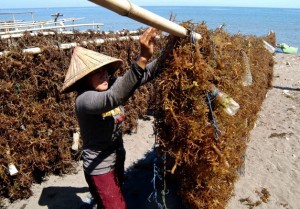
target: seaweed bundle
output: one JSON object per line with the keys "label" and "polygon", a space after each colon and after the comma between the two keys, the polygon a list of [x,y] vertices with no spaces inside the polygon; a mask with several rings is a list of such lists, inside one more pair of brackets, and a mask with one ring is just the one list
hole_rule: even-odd
{"label": "seaweed bundle", "polygon": [[[271,84],[274,64],[272,56],[264,47],[262,39],[254,36],[230,35],[222,30],[209,31],[203,23],[196,26],[186,23],[185,27],[190,28],[203,36],[201,40],[195,41],[188,38],[184,39],[176,39],[176,45],[165,61],[164,70],[157,82],[155,122],[155,131],[157,135],[160,154],[166,153],[167,159],[168,171],[174,175],[179,184],[181,198],[189,208],[225,208],[227,202],[231,195],[234,183],[238,176],[238,172],[243,163],[249,132],[253,127],[262,103]],[[216,89],[227,94],[228,98],[232,98],[239,104],[240,108],[235,115],[224,112],[226,106],[218,99]],[[244,85],[245,73],[247,69],[251,71],[252,80],[250,85]]]}

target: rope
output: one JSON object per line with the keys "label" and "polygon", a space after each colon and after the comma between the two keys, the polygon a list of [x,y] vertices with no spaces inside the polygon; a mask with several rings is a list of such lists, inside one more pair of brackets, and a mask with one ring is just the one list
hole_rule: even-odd
{"label": "rope", "polygon": [[196,48],[196,46],[195,46],[197,42],[195,38],[194,39],[194,34],[195,34],[194,30],[190,29],[188,29],[188,35],[190,40],[191,46],[192,49],[190,53],[190,57],[193,63],[193,52],[195,52]]}
{"label": "rope", "polygon": [[189,31],[190,40],[192,44],[196,44],[196,39],[194,37],[195,32],[192,30]]}
{"label": "rope", "polygon": [[[209,107],[211,120],[214,128],[214,140],[217,141],[219,136],[219,133],[221,133],[219,129],[218,124],[214,116],[214,114],[212,106],[212,102],[215,98],[217,95],[217,93],[208,93],[210,92],[206,93],[207,101]],[[195,47],[196,41],[193,35],[195,33],[194,31],[190,29],[189,31],[190,41],[193,45],[192,49],[195,50]],[[215,53],[215,47],[213,43],[213,54],[215,60],[216,56],[215,58],[216,51]],[[192,51],[191,53],[191,58],[192,56]]]}
{"label": "rope", "polygon": [[[160,170],[158,166],[158,160],[157,155],[155,158],[153,164],[153,177],[151,181],[151,182],[153,186],[153,190],[152,192],[147,199],[150,202],[154,201],[156,204],[158,209],[167,209],[165,197],[168,192],[166,192],[166,183],[165,179],[166,173],[166,158],[164,153],[163,162],[164,166],[163,167],[163,178],[160,174]],[[163,188],[161,192],[162,203],[159,202],[158,197],[158,190],[160,190],[156,187],[157,181],[163,181]],[[153,148],[153,149],[155,153],[158,146],[159,148],[159,144],[157,138],[157,132],[156,130],[154,134],[155,136],[155,142]],[[157,110],[156,106],[157,104],[156,100],[157,92],[157,88],[155,84],[154,89],[154,96],[155,106],[155,110]]]}
{"label": "rope", "polygon": [[163,207],[161,203],[159,203],[158,198],[158,189],[156,187],[156,179],[162,180],[162,178],[159,174],[159,169],[157,165],[157,163],[156,165],[158,159],[156,157],[154,160],[153,171],[154,175],[152,180],[151,181],[152,185],[153,183],[153,192],[149,195],[148,200],[150,202],[151,202],[151,198],[157,205],[158,209],[163,209]]}
{"label": "rope", "polygon": [[164,153],[163,158],[163,190],[161,191],[163,204],[163,208],[168,209],[166,203],[166,198],[165,198],[168,193],[169,195],[169,191],[167,190],[166,181],[166,169],[167,171],[166,166],[166,153]]}
{"label": "rope", "polygon": [[[163,164],[163,169],[161,170],[158,165],[159,163],[159,158],[156,157],[154,160],[153,165],[153,177],[151,181],[151,182],[153,186],[153,190],[151,194],[147,198],[149,202],[150,202],[154,201],[156,204],[158,209],[168,209],[166,202],[166,195],[170,194],[169,193],[168,189],[167,191],[166,176],[167,171],[166,166],[166,154],[165,152],[162,158]],[[161,192],[161,199],[162,203],[160,203],[159,198],[159,187],[158,189],[156,185],[157,185],[158,181],[163,182],[163,184]],[[159,144],[155,143],[154,147],[158,147],[157,145]],[[160,173],[164,173],[162,177]]]}
{"label": "rope", "polygon": [[210,113],[212,124],[214,128],[214,140],[217,141],[218,139],[219,134],[220,132],[217,121],[216,120],[214,116],[214,114],[212,106],[212,101],[216,98],[217,94],[211,93],[206,93],[207,102],[209,107]]}
{"label": "rope", "polygon": [[[166,168],[166,154],[165,152],[163,156],[161,159],[163,163],[163,167],[160,171],[158,164],[159,158],[156,156],[153,163],[153,177],[151,181],[151,182],[153,186],[153,192],[149,195],[148,200],[149,202],[154,201],[156,204],[158,209],[168,209],[167,205],[166,204],[166,196],[169,192],[167,191],[166,178],[167,169]],[[165,59],[166,54],[168,50],[168,47],[173,46],[173,41],[166,44],[168,45],[162,48],[162,49],[155,65],[155,77],[157,77],[161,72],[162,74],[162,63]],[[155,111],[157,111],[157,85],[154,85],[154,103]],[[159,147],[158,138],[158,134],[156,130],[154,133],[155,137],[155,141],[153,149],[156,153],[156,149]],[[158,194],[159,188],[158,189],[156,185],[157,185],[158,181],[162,182],[161,197],[162,204],[159,200],[159,192]],[[155,116],[159,113],[155,112],[154,114]],[[162,172],[163,176],[160,174]]]}
{"label": "rope", "polygon": [[[212,124],[214,127],[214,134],[215,132],[214,140],[217,141],[220,132],[217,121],[216,120],[214,117],[213,109],[212,106],[212,102],[215,98],[218,95],[216,94],[210,93],[206,93],[207,100],[210,112],[211,120],[212,120]],[[193,30],[189,29],[190,42],[194,45],[192,48],[194,51],[195,49],[195,47],[196,41],[194,37],[194,33],[195,33]],[[216,58],[215,55],[215,47],[213,43],[213,55],[214,59]]]}
{"label": "rope", "polygon": [[130,7],[126,14],[125,14],[122,16],[130,17],[131,12],[133,9],[131,2],[128,0],[127,0],[129,4]]}

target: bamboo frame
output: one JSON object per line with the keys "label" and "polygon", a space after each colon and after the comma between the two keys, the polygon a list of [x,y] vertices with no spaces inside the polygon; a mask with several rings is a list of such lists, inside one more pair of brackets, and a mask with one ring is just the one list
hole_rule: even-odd
{"label": "bamboo frame", "polygon": [[88,23],[86,24],[76,24],[60,26],[43,27],[39,28],[32,28],[24,30],[10,31],[4,32],[0,32],[0,35],[5,35],[9,34],[22,33],[29,31],[41,31],[55,29],[69,28],[88,26],[97,26],[97,29],[100,25],[101,26],[105,25],[101,23]]}
{"label": "bamboo frame", "polygon": [[83,19],[85,18],[64,18],[66,19],[61,19],[57,21],[52,20],[44,21],[25,22],[15,22],[17,23],[11,22],[0,22],[0,29],[11,29],[15,28],[30,27],[39,26],[50,25],[62,23],[74,21]]}

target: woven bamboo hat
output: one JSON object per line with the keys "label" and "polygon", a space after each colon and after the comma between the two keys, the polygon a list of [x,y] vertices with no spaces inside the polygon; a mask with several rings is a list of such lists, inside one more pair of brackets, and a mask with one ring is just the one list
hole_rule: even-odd
{"label": "woven bamboo hat", "polygon": [[74,49],[70,64],[68,70],[66,74],[64,83],[61,92],[64,93],[70,92],[75,90],[76,83],[84,77],[103,66],[107,66],[108,72],[110,75],[114,73],[121,65],[122,64],[122,60],[105,55],[100,53],[77,46]]}

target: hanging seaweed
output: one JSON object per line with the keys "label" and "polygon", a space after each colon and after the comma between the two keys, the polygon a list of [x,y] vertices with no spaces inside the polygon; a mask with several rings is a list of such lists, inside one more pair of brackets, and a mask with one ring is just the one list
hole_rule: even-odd
{"label": "hanging seaweed", "polygon": [[[157,99],[155,119],[155,129],[158,135],[161,152],[167,154],[169,161],[169,172],[175,176],[180,186],[180,196],[189,208],[225,208],[227,202],[231,195],[234,183],[237,178],[237,172],[243,162],[243,157],[246,147],[246,138],[253,126],[258,112],[272,80],[273,61],[272,56],[263,46],[262,39],[255,37],[246,37],[239,35],[231,35],[221,30],[210,31],[202,24],[195,27],[186,22],[185,28],[191,28],[202,35],[202,39],[196,42],[192,41],[189,38],[178,40],[172,54],[168,57],[164,71],[157,82]],[[249,58],[253,80],[252,85],[243,86],[243,76],[246,68],[243,64],[243,51]],[[231,104],[235,107],[235,111],[227,111]]]}

